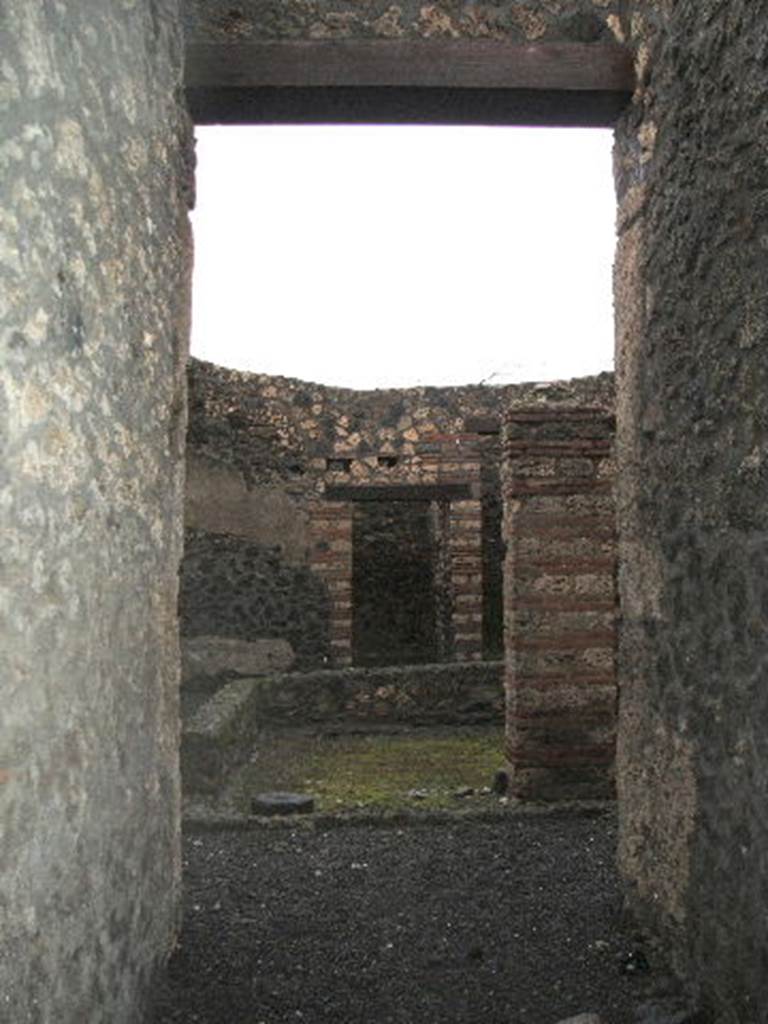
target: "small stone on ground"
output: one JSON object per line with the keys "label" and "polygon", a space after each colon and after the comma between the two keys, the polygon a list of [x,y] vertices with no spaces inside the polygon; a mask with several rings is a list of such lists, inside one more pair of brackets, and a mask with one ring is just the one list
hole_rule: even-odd
{"label": "small stone on ground", "polygon": [[280,816],[310,813],[314,810],[314,800],[310,795],[282,792],[273,792],[269,793],[261,793],[251,799],[251,810],[254,815],[269,816]]}

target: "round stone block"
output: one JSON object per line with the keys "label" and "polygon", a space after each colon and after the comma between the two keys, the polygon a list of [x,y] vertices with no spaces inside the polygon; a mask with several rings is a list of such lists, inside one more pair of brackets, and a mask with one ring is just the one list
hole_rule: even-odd
{"label": "round stone block", "polygon": [[314,798],[308,795],[283,792],[259,793],[251,799],[251,810],[253,814],[264,816],[281,816],[314,812]]}

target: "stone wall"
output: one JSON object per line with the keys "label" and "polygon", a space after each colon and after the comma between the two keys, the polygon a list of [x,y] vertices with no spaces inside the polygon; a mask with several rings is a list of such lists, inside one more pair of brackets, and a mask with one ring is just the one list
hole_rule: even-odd
{"label": "stone wall", "polygon": [[503,467],[507,553],[505,569],[506,627],[506,741],[513,793],[525,799],[563,799],[604,797],[613,795],[616,718],[616,535],[613,490],[613,412],[609,406],[518,410],[507,415]]}
{"label": "stone wall", "polygon": [[[357,664],[398,663],[410,652],[416,661],[482,657],[484,638],[488,652],[498,652],[501,638],[501,591],[490,556],[467,577],[467,549],[458,550],[453,534],[459,519],[448,511],[458,498],[477,501],[481,494],[498,507],[498,475],[484,453],[496,457],[502,390],[479,387],[360,392],[232,371],[193,361],[190,367],[190,409],[187,506],[187,550],[182,577],[182,620],[184,633],[210,632],[206,620],[210,612],[218,629],[239,637],[284,636],[292,642],[302,668],[350,664],[354,654]],[[398,555],[384,587],[381,558],[372,556],[371,538],[388,508],[390,555],[410,549],[428,557],[420,581],[433,580],[423,592],[418,627],[411,622],[414,590],[407,568],[411,560]],[[499,551],[500,523],[491,516],[485,525],[478,519],[471,524],[477,551]],[[381,606],[375,595],[389,598],[389,622],[399,622],[399,641],[384,643],[372,624]],[[492,434],[465,433],[473,417],[496,425]],[[468,588],[474,589],[474,633],[466,633]],[[288,586],[294,598],[287,616],[280,590]],[[353,588],[361,605],[353,616]],[[456,585],[467,593],[454,603]],[[481,481],[481,465],[489,466]]]}
{"label": "stone wall", "polygon": [[[465,661],[498,656],[502,646],[501,532],[499,466],[499,427],[502,410],[512,404],[541,404],[593,392],[611,393],[611,378],[541,385],[355,391],[224,369],[192,360],[190,366],[190,416],[188,437],[187,540],[181,587],[181,627],[186,636],[214,632],[244,639],[284,637],[294,646],[300,668],[426,660]],[[413,558],[405,553],[418,551],[422,565],[418,629],[414,620]],[[389,523],[389,575],[381,560],[381,523]],[[382,628],[382,595],[388,602],[387,620],[400,638]]]}
{"label": "stone wall", "polygon": [[768,880],[768,733],[765,727],[768,672],[768,360],[768,300],[765,289],[768,233],[767,82],[768,6],[763,0],[684,0],[635,6],[632,43],[638,55],[640,90],[618,134],[617,169],[620,238],[617,268],[619,510],[622,614],[619,767],[621,814],[620,861],[636,911],[659,933],[694,988],[729,1022],[763,1021],[768,998],[766,887]]}
{"label": "stone wall", "polygon": [[0,537],[0,655],[3,692],[0,743],[0,1019],[11,1024],[134,1024],[143,1018],[144,993],[175,940],[180,894],[178,743],[178,653],[176,613],[186,401],[183,367],[187,342],[189,131],[180,106],[182,51],[175,2],[105,4],[100,0],[63,4],[7,0],[0,6],[0,92],[2,207],[0,211]]}
{"label": "stone wall", "polygon": [[184,15],[188,41],[196,42],[299,39],[382,38],[486,38],[527,42],[590,42],[611,37],[611,28],[619,23],[620,12],[629,6],[619,0],[507,0],[496,3],[460,3],[455,0],[400,0],[399,4],[388,0],[292,0],[240,0],[236,3],[221,4],[218,0],[185,0]]}
{"label": "stone wall", "polygon": [[300,668],[326,663],[330,656],[328,629],[330,601],[327,589],[307,565],[290,564],[278,550],[235,535],[190,529],[186,531],[183,567],[180,581],[179,612],[186,636],[217,635],[245,640],[284,639],[290,643]]}

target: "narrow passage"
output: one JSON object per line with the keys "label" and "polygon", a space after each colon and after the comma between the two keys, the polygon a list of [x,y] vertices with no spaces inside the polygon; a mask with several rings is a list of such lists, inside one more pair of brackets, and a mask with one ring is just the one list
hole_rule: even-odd
{"label": "narrow passage", "polygon": [[[607,1024],[635,1024],[638,1005],[669,983],[651,951],[621,923],[619,888],[614,866],[615,824],[612,814],[589,815],[572,813],[511,814],[492,824],[463,819],[402,827],[342,826],[322,830],[303,827],[189,834],[185,840],[185,927],[166,980],[158,992],[154,1024],[297,1024],[358,1024],[552,1024],[581,1012],[598,1012]],[[640,946],[649,960],[649,970],[626,974],[622,963]]]}

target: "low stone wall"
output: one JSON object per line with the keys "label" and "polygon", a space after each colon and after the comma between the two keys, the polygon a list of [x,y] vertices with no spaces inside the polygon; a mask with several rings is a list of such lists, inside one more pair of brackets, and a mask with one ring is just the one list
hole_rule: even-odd
{"label": "low stone wall", "polygon": [[187,793],[214,792],[223,784],[227,773],[244,759],[260,733],[294,727],[319,727],[395,725],[480,724],[502,721],[504,704],[503,675],[504,667],[502,662],[465,663],[275,674],[236,680],[221,687],[206,702],[195,701],[182,735],[182,779]]}
{"label": "low stone wall", "polygon": [[325,670],[307,673],[287,673],[254,680],[250,704],[259,708],[261,719],[280,723],[387,721],[415,724],[469,724],[501,720],[504,704],[503,679],[503,662],[478,662],[463,664],[443,664],[359,669]]}
{"label": "low stone wall", "polygon": [[182,728],[181,749],[181,771],[184,790],[190,793],[214,793],[219,789],[228,772],[242,762],[248,742],[252,738],[256,728],[249,706],[253,683],[251,679],[240,679],[229,683],[222,687],[211,697],[196,708]]}

